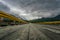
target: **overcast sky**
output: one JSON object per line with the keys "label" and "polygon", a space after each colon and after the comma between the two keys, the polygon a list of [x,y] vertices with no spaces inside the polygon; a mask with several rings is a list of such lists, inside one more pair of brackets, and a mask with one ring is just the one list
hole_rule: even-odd
{"label": "overcast sky", "polygon": [[60,0],[0,0],[0,10],[2,10],[10,13],[11,12],[16,13],[14,14],[19,14],[19,16],[23,18],[28,20],[40,18],[45,17],[45,18],[49,17],[53,17],[59,15],[60,13]]}

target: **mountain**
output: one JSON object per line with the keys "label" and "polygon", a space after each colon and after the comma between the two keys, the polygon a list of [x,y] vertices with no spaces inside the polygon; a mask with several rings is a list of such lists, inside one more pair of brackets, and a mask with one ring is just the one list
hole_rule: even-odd
{"label": "mountain", "polygon": [[55,21],[60,21],[60,15],[50,18],[45,18],[33,20],[30,20],[30,22],[44,22]]}
{"label": "mountain", "polygon": [[55,18],[60,20],[60,15],[57,16],[53,18]]}

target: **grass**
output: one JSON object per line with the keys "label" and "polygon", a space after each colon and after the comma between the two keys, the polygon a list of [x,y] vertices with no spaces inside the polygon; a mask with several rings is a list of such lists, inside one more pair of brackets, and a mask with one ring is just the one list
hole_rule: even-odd
{"label": "grass", "polygon": [[60,21],[53,21],[51,22],[38,22],[38,24],[60,24]]}

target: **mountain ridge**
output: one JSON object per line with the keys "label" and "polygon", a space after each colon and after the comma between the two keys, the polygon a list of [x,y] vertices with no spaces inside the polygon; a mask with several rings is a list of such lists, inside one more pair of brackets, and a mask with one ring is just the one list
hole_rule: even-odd
{"label": "mountain ridge", "polygon": [[40,19],[30,20],[30,22],[45,22],[56,21],[60,21],[60,15],[57,15],[57,16],[50,18],[44,18]]}

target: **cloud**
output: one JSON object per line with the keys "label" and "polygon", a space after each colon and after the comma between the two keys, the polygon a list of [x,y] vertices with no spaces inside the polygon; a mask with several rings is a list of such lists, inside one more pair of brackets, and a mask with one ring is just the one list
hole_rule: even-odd
{"label": "cloud", "polygon": [[[16,10],[13,10],[15,12],[19,14],[24,14],[24,17],[28,19],[30,18],[30,19],[34,19],[39,17],[40,18],[40,17],[53,17],[58,15],[60,15],[60,11],[59,11],[60,10],[60,0],[3,0],[11,8],[17,9],[17,11]],[[30,15],[27,15],[27,14],[30,14]],[[11,10],[12,10],[12,9]],[[21,15],[20,15],[21,16]],[[25,16],[26,15],[26,16]]]}
{"label": "cloud", "polygon": [[9,12],[10,10],[10,8],[2,3],[1,1],[0,3],[0,11],[4,11]]}

